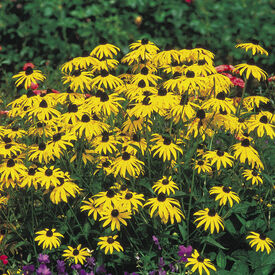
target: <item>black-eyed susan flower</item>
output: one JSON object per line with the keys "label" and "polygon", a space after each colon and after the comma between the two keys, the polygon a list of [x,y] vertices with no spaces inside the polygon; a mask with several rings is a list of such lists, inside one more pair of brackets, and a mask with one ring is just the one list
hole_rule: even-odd
{"label": "black-eyed susan flower", "polygon": [[40,70],[35,70],[31,67],[29,65],[26,70],[22,71],[19,73],[13,76],[12,78],[18,78],[15,83],[17,87],[23,83],[24,83],[24,87],[26,90],[30,87],[31,83],[37,84],[37,81],[44,81],[46,77],[44,76]]}
{"label": "black-eyed susan flower", "polygon": [[195,223],[198,222],[197,227],[197,228],[203,225],[204,225],[204,230],[206,231],[210,226],[210,231],[212,235],[216,229],[217,233],[219,233],[220,229],[224,230],[224,227],[223,220],[214,209],[205,208],[204,210],[200,210],[195,213],[194,212],[194,216],[201,216],[194,221]]}
{"label": "black-eyed susan flower", "polygon": [[151,98],[152,104],[153,104],[158,108],[158,112],[161,116],[163,114],[163,110],[168,109],[169,109],[174,105],[175,97],[172,93],[161,87],[161,88],[158,89],[158,93],[154,95],[153,94]]}
{"label": "black-eyed susan flower", "polygon": [[96,220],[97,220],[97,218],[101,216],[101,214],[104,204],[100,204],[99,206],[95,206],[95,200],[94,200],[91,198],[87,199],[89,200],[85,200],[81,202],[85,205],[80,206],[81,212],[86,211],[88,211],[88,216],[93,215],[93,219]]}
{"label": "black-eyed susan flower", "polygon": [[83,114],[84,113],[80,110],[78,105],[73,103],[70,103],[67,108],[67,112],[61,115],[61,121],[63,121],[65,125],[72,124],[72,125],[76,124],[77,121],[81,120],[81,118]]}
{"label": "black-eyed susan flower", "polygon": [[152,55],[154,56],[159,50],[159,48],[152,42],[147,39],[142,39],[130,44],[129,48],[132,50],[136,50],[137,55],[138,55],[137,59],[139,58],[142,60],[146,60],[147,58],[146,59],[147,54]]}
{"label": "black-eyed susan flower", "polygon": [[252,50],[252,54],[255,55],[257,53],[264,54],[268,56],[268,52],[258,44],[252,43],[240,43],[235,46],[236,48],[240,48],[245,49],[246,53],[248,50]]}
{"label": "black-eyed susan flower", "polygon": [[131,83],[135,85],[138,85],[139,81],[143,80],[144,81],[146,86],[156,86],[158,81],[162,78],[154,74],[150,73],[149,69],[147,67],[143,67],[140,72],[139,74],[133,75],[132,80],[131,78]]}
{"label": "black-eyed susan flower", "polygon": [[160,67],[165,65],[169,65],[174,61],[180,62],[180,54],[178,50],[173,49],[169,50],[161,51],[155,55],[153,59],[153,63]]}
{"label": "black-eyed susan flower", "polygon": [[47,228],[43,230],[37,232],[34,234],[38,235],[34,240],[38,242],[38,246],[42,244],[43,249],[48,248],[51,250],[53,247],[56,248],[60,246],[61,242],[59,238],[63,238],[64,236],[58,232],[57,233],[55,228],[49,229]]}
{"label": "black-eyed susan flower", "polygon": [[150,118],[153,113],[158,111],[158,107],[154,104],[153,103],[150,96],[145,96],[142,101],[133,105],[133,108],[132,108],[128,110],[128,114],[131,118],[132,116],[145,118],[146,117]]}
{"label": "black-eyed susan flower", "polygon": [[40,136],[40,137],[43,136],[48,137],[53,135],[54,133],[54,129],[58,127],[56,125],[53,121],[49,120],[51,121],[40,121],[36,123],[33,123],[33,126],[30,127],[28,133],[29,135]]}
{"label": "black-eyed susan flower", "polygon": [[116,240],[118,236],[119,235],[113,235],[115,236],[111,236],[99,237],[100,241],[97,243],[101,250],[105,249],[104,252],[106,254],[108,254],[108,251],[111,254],[113,254],[114,250],[118,251],[119,252],[124,250],[120,243],[117,241]]}
{"label": "black-eyed susan flower", "polygon": [[213,151],[207,151],[204,155],[205,158],[209,160],[210,160],[210,164],[211,166],[215,164],[216,164],[217,170],[220,170],[221,166],[221,165],[225,168],[228,166],[232,167],[234,157],[232,156],[228,153],[224,151],[220,150],[217,150]]}
{"label": "black-eyed susan flower", "polygon": [[119,78],[111,74],[107,71],[106,70],[102,70],[98,76],[94,77],[91,81],[91,88],[95,88],[95,87],[99,89],[101,88],[106,89],[114,89],[118,87],[119,86],[123,85],[123,81]]}
{"label": "black-eyed susan flower", "polygon": [[7,159],[0,165],[0,176],[1,174],[0,180],[3,181],[7,181],[10,179],[13,181],[19,182],[21,176],[24,175],[27,170],[27,169],[24,164],[20,163],[22,162],[15,161],[11,158]]}
{"label": "black-eyed susan flower", "polygon": [[52,150],[50,150],[49,146],[46,144],[42,142],[38,144],[34,144],[29,147],[28,155],[28,159],[31,161],[38,161],[41,165],[44,161],[47,165],[49,162],[49,161],[54,160],[53,156],[52,155]]}
{"label": "black-eyed susan flower", "polygon": [[124,192],[122,192],[121,199],[121,203],[123,208],[124,206],[126,210],[131,211],[138,211],[138,206],[142,206],[143,204],[144,199],[144,195],[143,194],[139,194],[135,192],[132,192],[128,190]]}
{"label": "black-eyed susan flower", "polygon": [[275,126],[271,124],[271,120],[272,120],[274,116],[275,115],[269,112],[262,112],[260,113],[251,117],[250,118],[247,123],[247,127],[248,133],[252,132],[252,131],[256,130],[255,132],[257,133],[258,137],[263,137],[264,133],[272,139],[275,137],[275,130],[274,132]]}
{"label": "black-eyed susan flower", "polygon": [[158,134],[154,134],[153,136],[154,138],[150,140],[157,143],[153,146],[152,146],[151,150],[154,151],[153,156],[159,155],[160,158],[163,158],[163,162],[164,161],[168,160],[169,161],[172,159],[177,160],[177,152],[178,152],[183,155],[183,151],[177,144],[173,143],[170,137],[164,137]]}
{"label": "black-eyed susan flower", "polygon": [[226,76],[222,74],[218,73],[213,73],[215,74],[211,74],[206,77],[205,78],[205,85],[207,85],[209,87],[210,91],[215,91],[215,93],[218,93],[223,91],[227,93],[229,92],[230,85],[231,87],[232,85],[231,80]]}
{"label": "black-eyed susan flower", "polygon": [[11,158],[12,156],[16,156],[21,154],[24,150],[26,145],[15,142],[14,142],[9,138],[4,138],[3,141],[5,142],[1,142],[0,145],[0,156],[2,156],[4,158]]}
{"label": "black-eyed susan flower", "polygon": [[258,171],[255,169],[245,169],[243,173],[242,174],[247,181],[250,181],[251,180],[252,185],[257,185],[260,184],[258,183],[263,184],[263,179],[261,177],[260,171]]}
{"label": "black-eyed susan flower", "polygon": [[127,210],[120,202],[118,203],[113,204],[115,205],[106,206],[101,213],[102,217],[98,220],[103,221],[104,221],[103,226],[104,227],[108,226],[110,223],[111,227],[111,230],[114,231],[115,229],[120,230],[121,228],[121,223],[126,226],[127,226],[127,224],[126,219],[130,219],[132,214],[131,211]]}
{"label": "black-eyed susan flower", "polygon": [[102,171],[107,175],[111,174],[112,172],[112,168],[111,168],[113,160],[114,159],[107,156],[100,156],[98,160],[97,159],[97,164],[96,168],[97,168],[94,173],[95,174],[99,172],[100,170],[104,170]]}
{"label": "black-eyed susan flower", "polygon": [[229,202],[230,207],[232,207],[234,202],[239,203],[240,201],[238,194],[232,191],[231,192],[231,187],[221,186],[214,186],[216,187],[212,187],[209,192],[211,196],[212,195],[216,195],[215,201],[219,200],[219,205],[226,205],[227,202]]}
{"label": "black-eyed susan flower", "polygon": [[175,194],[175,190],[180,190],[175,182],[174,183],[171,176],[167,177],[168,176],[164,176],[154,184],[152,188],[157,194],[162,193],[167,194],[169,197],[170,193],[170,192],[174,194]]}
{"label": "black-eyed susan flower", "polygon": [[204,158],[198,158],[200,159],[196,159],[194,169],[195,167],[195,169],[198,173],[199,175],[202,172],[211,173],[212,171],[212,170],[209,160]]}
{"label": "black-eyed susan flower", "polygon": [[249,165],[251,165],[253,169],[254,167],[263,169],[264,167],[259,157],[259,155],[257,151],[250,145],[250,140],[247,138],[246,138],[242,140],[243,141],[232,146],[232,148],[234,152],[233,154],[236,159],[240,159],[238,160],[242,163],[244,163],[247,161]]}
{"label": "black-eyed susan flower", "polygon": [[81,248],[81,244],[80,244],[76,247],[78,248],[74,248],[70,246],[69,245],[67,250],[66,248],[63,252],[65,252],[61,255],[66,258],[64,259],[66,260],[70,260],[76,264],[79,262],[80,263],[83,265],[86,260],[86,257],[88,257],[91,255],[87,248]]}
{"label": "black-eyed susan flower", "polygon": [[191,271],[192,273],[196,271],[196,270],[198,271],[200,275],[202,275],[204,271],[205,271],[207,275],[210,275],[210,271],[209,270],[211,269],[215,271],[216,271],[216,269],[214,265],[212,264],[210,260],[201,256],[196,249],[195,249],[191,256],[192,257],[188,257],[188,261],[185,265],[186,267],[191,266],[192,266]]}
{"label": "black-eyed susan flower", "polygon": [[99,136],[95,138],[92,142],[92,146],[96,148],[95,149],[94,152],[98,154],[104,154],[116,152],[117,150],[116,146],[119,144],[120,144],[120,142],[116,140],[114,135],[110,134],[106,131],[102,131],[104,132]]}
{"label": "black-eyed susan flower", "polygon": [[118,47],[109,43],[102,43],[94,48],[90,54],[93,57],[95,57],[99,59],[109,58],[113,58],[116,54],[117,55],[120,50]]}
{"label": "black-eyed susan flower", "polygon": [[[132,117],[128,117],[126,121],[122,124],[122,131],[123,133],[127,133],[130,135],[139,132],[144,128],[145,130],[147,129],[150,133],[151,129],[150,125],[152,125],[152,121],[149,119],[147,119],[147,121],[144,117],[140,117],[130,116]],[[144,126],[146,120],[147,123],[146,126],[145,124]]]}
{"label": "black-eyed susan flower", "polygon": [[36,175],[36,171],[37,171],[36,167],[29,167],[28,171],[25,172],[22,176],[20,180],[20,184],[19,186],[23,188],[26,186],[29,188],[33,187],[32,186],[36,189],[38,189],[38,185]]}
{"label": "black-eyed susan flower", "polygon": [[25,136],[28,133],[25,130],[21,129],[17,126],[12,126],[11,128],[7,128],[5,129],[5,133],[8,138],[15,139],[19,139]]}
{"label": "black-eyed susan flower", "polygon": [[77,92],[79,88],[82,93],[86,90],[90,91],[91,87],[92,79],[91,77],[94,75],[91,73],[93,72],[76,70],[70,75],[66,75],[62,77],[63,83],[63,84],[70,83],[69,88],[75,92]]}
{"label": "black-eyed susan flower", "polygon": [[250,235],[247,236],[246,239],[251,239],[249,243],[251,247],[256,246],[256,252],[260,250],[261,250],[262,253],[265,249],[268,254],[271,252],[271,248],[274,247],[274,242],[264,234],[262,232],[261,234],[254,232],[250,232]]}
{"label": "black-eyed susan flower", "polygon": [[140,149],[141,154],[144,155],[147,147],[147,143],[145,138],[140,138],[142,137],[138,134],[133,134],[131,138],[122,145],[123,147],[126,146],[126,147],[125,151],[129,153],[130,154],[136,155],[136,154]]}
{"label": "black-eyed susan flower", "polygon": [[161,219],[165,222],[166,222],[177,214],[176,212],[177,212],[175,208],[181,208],[181,206],[178,200],[171,198],[167,197],[164,193],[159,193],[157,197],[148,199],[146,203],[142,206],[144,207],[150,205],[150,217],[152,218],[154,214],[159,215]]}
{"label": "black-eyed susan flower", "polygon": [[120,197],[113,189],[109,189],[109,190],[104,192],[100,192],[97,194],[93,196],[95,207],[97,207],[101,205],[103,205],[103,207],[109,207],[120,202],[121,198]]}
{"label": "black-eyed susan flower", "polygon": [[129,154],[128,152],[124,152],[121,156],[117,157],[112,164],[112,170],[115,177],[119,174],[121,177],[125,178],[129,176],[134,177],[138,177],[143,171],[144,162],[143,162],[139,160],[133,155]]}
{"label": "black-eyed susan flower", "polygon": [[270,100],[267,98],[262,96],[258,96],[259,95],[255,96],[248,96],[243,99],[243,105],[246,110],[251,111],[255,108],[259,108],[261,103],[265,104],[269,102]]}
{"label": "black-eyed susan flower", "polygon": [[250,76],[250,75],[255,78],[259,81],[262,80],[266,80],[267,76],[267,73],[262,69],[257,66],[252,62],[252,64],[248,64],[249,62],[248,63],[244,63],[236,65],[234,71],[239,70],[240,75],[243,75],[245,72],[245,76],[247,80]]}
{"label": "black-eyed susan flower", "polygon": [[46,189],[48,189],[51,187],[55,187],[59,185],[60,185],[60,179],[63,178],[64,180],[65,176],[65,173],[58,168],[53,167],[55,166],[50,166],[49,168],[46,166],[45,166],[41,168],[38,168],[36,174],[37,182],[43,187],[45,186]]}

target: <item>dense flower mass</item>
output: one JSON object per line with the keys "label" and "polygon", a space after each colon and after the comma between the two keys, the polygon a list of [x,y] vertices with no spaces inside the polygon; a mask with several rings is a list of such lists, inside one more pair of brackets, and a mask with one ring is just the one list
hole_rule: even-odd
{"label": "dense flower mass", "polygon": [[[26,63],[22,71],[13,76],[19,96],[7,105],[8,110],[1,113],[0,142],[0,247],[9,256],[1,255],[2,264],[14,261],[25,274],[112,274],[130,274],[121,268],[132,268],[131,274],[209,274],[217,269],[228,272],[231,264],[226,264],[226,259],[239,263],[238,254],[228,258],[226,253],[244,250],[243,237],[246,233],[251,250],[247,257],[259,251],[270,254],[275,243],[264,234],[248,230],[260,230],[272,237],[274,177],[275,170],[274,147],[275,129],[274,106],[274,85],[262,81],[267,79],[267,73],[254,63],[254,59],[236,66],[228,65],[215,66],[215,54],[201,47],[181,49],[168,48],[163,51],[153,42],[144,38],[130,44],[128,53],[122,57],[123,50],[105,41],[89,52],[69,60],[61,66],[62,82],[51,86],[51,81],[31,63]],[[268,55],[267,51],[257,43],[240,43],[236,47],[249,53]],[[56,266],[50,262],[50,257],[58,261]],[[87,9],[87,14],[98,11]],[[223,243],[233,238],[237,241]],[[186,241],[186,247],[178,244]],[[249,258],[245,264],[254,262]],[[34,255],[40,255],[37,262]]]}

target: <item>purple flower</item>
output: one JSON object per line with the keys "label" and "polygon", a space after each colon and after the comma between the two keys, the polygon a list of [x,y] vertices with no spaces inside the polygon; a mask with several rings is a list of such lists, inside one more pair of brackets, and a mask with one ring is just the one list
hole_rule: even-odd
{"label": "purple flower", "polygon": [[41,263],[47,264],[50,263],[50,260],[48,255],[46,254],[42,254],[40,253],[38,257],[38,261]]}
{"label": "purple flower", "polygon": [[81,264],[75,264],[71,265],[71,268],[78,271],[81,269]]}
{"label": "purple flower", "polygon": [[65,273],[65,268],[66,270],[65,263],[63,260],[57,260],[57,265],[56,266],[58,273]]}
{"label": "purple flower", "polygon": [[37,275],[50,275],[52,274],[50,270],[46,265],[46,264],[43,263],[41,264],[40,265],[36,272],[37,272]]}
{"label": "purple flower", "polygon": [[33,265],[25,265],[27,266],[23,266],[22,269],[24,272],[23,274],[25,275],[29,275],[33,273],[35,270],[35,266]]}
{"label": "purple flower", "polygon": [[186,247],[182,245],[180,245],[179,248],[178,254],[181,258],[180,261],[185,262],[189,261],[188,260],[188,257],[190,257],[192,253],[192,246],[188,245],[190,246]]}
{"label": "purple flower", "polygon": [[158,245],[158,249],[161,250],[161,246],[160,246],[158,238],[154,235],[152,237],[154,242],[157,247]]}
{"label": "purple flower", "polygon": [[87,259],[86,257],[86,260],[87,264],[86,262],[85,267],[88,267],[93,268],[94,267],[96,263],[94,262],[96,262],[94,257],[88,257]]}
{"label": "purple flower", "polygon": [[97,271],[95,272],[100,274],[101,273],[106,274],[107,270],[105,269],[104,265],[100,265],[96,270]]}

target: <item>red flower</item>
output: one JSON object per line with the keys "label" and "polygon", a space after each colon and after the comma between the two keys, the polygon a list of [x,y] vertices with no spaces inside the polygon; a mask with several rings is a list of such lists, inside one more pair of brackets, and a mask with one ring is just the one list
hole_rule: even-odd
{"label": "red flower", "polygon": [[[220,65],[214,68],[218,71],[217,72],[232,71],[236,68],[235,67],[231,65]],[[235,71],[238,73],[239,73],[239,71]]]}
{"label": "red flower", "polygon": [[5,255],[1,255],[0,257],[0,261],[1,259],[3,263],[5,266],[8,262],[8,259],[7,261],[8,257]]}
{"label": "red flower", "polygon": [[185,2],[189,4],[192,3],[192,0],[185,0]]}
{"label": "red flower", "polygon": [[28,67],[32,68],[32,69],[36,66],[32,63],[25,63],[23,67],[23,70],[26,71]]}
{"label": "red flower", "polygon": [[242,88],[244,88],[245,84],[245,83],[242,79],[235,77],[228,73],[221,73],[224,75],[228,77],[234,85],[234,86],[238,86]]}
{"label": "red flower", "polygon": [[37,82],[36,84],[32,82],[30,86],[30,87],[32,90],[36,90],[39,86]]}
{"label": "red flower", "polygon": [[275,81],[275,76],[273,76],[269,78],[268,79],[269,82],[274,81]]}

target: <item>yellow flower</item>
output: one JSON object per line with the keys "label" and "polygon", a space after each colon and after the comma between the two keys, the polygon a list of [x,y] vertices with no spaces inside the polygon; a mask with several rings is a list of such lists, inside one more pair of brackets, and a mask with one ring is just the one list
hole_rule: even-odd
{"label": "yellow flower", "polygon": [[250,170],[252,169],[246,169],[242,174],[247,181],[251,180],[252,181],[252,185],[256,184],[257,186],[259,183],[263,184],[263,180],[260,176],[259,172],[254,169]]}
{"label": "yellow flower", "polygon": [[212,187],[210,191],[209,190],[210,195],[216,194],[216,196],[215,201],[220,200],[219,205],[226,205],[227,201],[229,202],[231,208],[233,205],[233,201],[236,201],[238,204],[240,201],[240,199],[237,193],[231,191],[231,187],[227,187],[221,186],[222,187],[216,186],[214,187]]}
{"label": "yellow flower", "polygon": [[256,252],[260,250],[261,250],[262,253],[265,249],[268,254],[271,252],[271,247],[274,247],[274,242],[264,234],[260,234],[255,232],[250,232],[250,235],[247,236],[246,239],[252,239],[249,243],[251,247],[255,246],[256,244]]}
{"label": "yellow flower", "polygon": [[113,58],[114,55],[118,55],[117,54],[120,50],[119,48],[111,44],[107,43],[103,43],[94,48],[90,54],[92,56],[94,56],[99,59],[108,58]]}
{"label": "yellow flower", "polygon": [[35,233],[35,234],[39,235],[33,240],[38,241],[38,245],[44,244],[42,245],[43,249],[48,248],[51,250],[53,247],[56,248],[60,246],[61,242],[59,238],[62,237],[62,238],[65,237],[61,234],[57,232],[54,232],[57,230],[53,228],[51,229],[45,228],[47,229],[42,230]]}
{"label": "yellow flower", "polygon": [[169,178],[165,176],[164,176],[154,184],[153,187],[152,187],[155,192],[157,192],[157,194],[162,193],[167,194],[169,196],[171,191],[174,195],[175,193],[175,189],[179,189],[175,182],[172,181],[172,177],[170,176]]}
{"label": "yellow flower", "polygon": [[258,44],[250,43],[240,43],[235,46],[236,48],[240,48],[245,49],[246,53],[248,50],[252,50],[252,54],[255,55],[257,53],[264,54],[268,56],[268,52],[259,45]]}
{"label": "yellow flower", "polygon": [[114,249],[118,251],[118,252],[123,251],[123,248],[117,240],[116,242],[118,235],[113,236],[99,237],[100,240],[102,240],[98,242],[98,244],[103,251],[104,247],[105,249],[104,253],[107,254],[109,252],[111,254],[113,254]]}
{"label": "yellow flower", "polygon": [[206,159],[210,159],[211,161],[210,165],[212,166],[212,165],[216,163],[217,169],[218,170],[220,170],[221,166],[221,165],[225,168],[226,168],[228,164],[228,166],[232,167],[233,163],[233,159],[234,159],[230,154],[221,150],[217,150],[213,151],[207,151],[204,155],[204,156]]}
{"label": "yellow flower", "polygon": [[251,75],[259,81],[262,79],[262,80],[266,80],[267,76],[267,73],[265,71],[258,67],[257,66],[244,63],[237,65],[236,66],[234,71],[239,70],[240,75],[243,75],[246,70],[246,78],[247,80],[250,76]]}
{"label": "yellow flower", "polygon": [[86,261],[86,257],[90,256],[91,253],[89,253],[87,248],[81,248],[81,244],[80,244],[76,247],[78,248],[74,248],[70,246],[67,247],[69,248],[63,251],[64,252],[62,256],[66,257],[65,260],[72,260],[76,265],[79,261],[83,266],[85,259]]}

